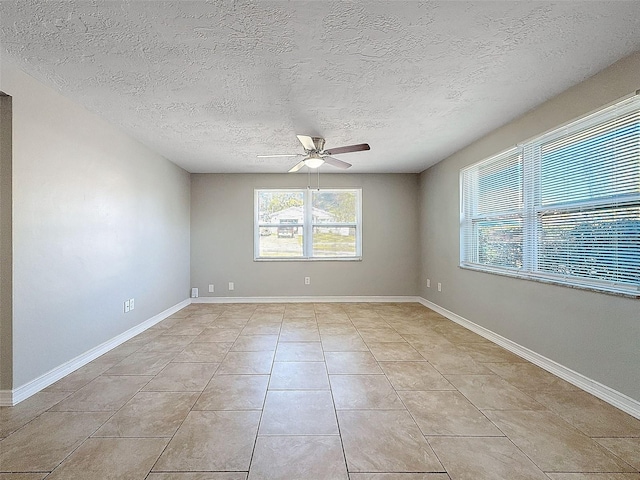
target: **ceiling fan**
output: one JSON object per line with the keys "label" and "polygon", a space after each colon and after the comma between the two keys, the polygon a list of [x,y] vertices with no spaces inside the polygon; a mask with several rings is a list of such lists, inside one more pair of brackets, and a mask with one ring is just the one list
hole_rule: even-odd
{"label": "ceiling fan", "polygon": [[314,137],[303,135],[297,135],[298,140],[300,141],[304,149],[305,154],[285,154],[263,155],[257,155],[258,158],[279,157],[306,157],[289,170],[289,174],[295,172],[306,166],[312,169],[316,169],[325,163],[343,169],[351,167],[352,165],[332,157],[331,155],[370,150],[370,147],[367,143],[340,147],[324,150],[325,139],[320,137]]}

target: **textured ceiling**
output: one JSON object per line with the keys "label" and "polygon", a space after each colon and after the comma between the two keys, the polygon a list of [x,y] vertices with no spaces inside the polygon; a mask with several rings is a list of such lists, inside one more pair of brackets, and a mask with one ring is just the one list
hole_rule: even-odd
{"label": "textured ceiling", "polygon": [[10,58],[23,70],[116,125],[190,172],[284,172],[298,160],[293,158],[258,159],[255,154],[303,152],[295,134],[325,136],[327,148],[368,141],[372,150],[338,156],[354,165],[350,172],[420,172],[485,134],[640,48],[640,1],[563,1],[559,2],[503,1],[358,2],[300,1],[65,1],[1,0],[0,5],[0,37],[4,59]]}

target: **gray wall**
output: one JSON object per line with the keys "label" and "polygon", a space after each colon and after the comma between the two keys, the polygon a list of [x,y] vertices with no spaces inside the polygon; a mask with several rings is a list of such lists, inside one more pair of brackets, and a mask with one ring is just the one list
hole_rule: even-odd
{"label": "gray wall", "polygon": [[12,119],[11,106],[12,98],[0,91],[0,390],[10,390],[12,383],[12,177],[11,173],[12,165],[11,151],[12,147],[12,130],[11,123]]}
{"label": "gray wall", "polygon": [[[322,173],[320,177],[321,187],[361,187],[363,206],[363,260],[358,262],[305,262],[301,261],[253,262],[253,250],[254,188],[307,187],[307,174],[256,175],[248,174],[192,174],[191,239],[191,286],[199,288],[200,296],[248,297],[265,296],[306,296],[413,295],[417,293],[419,265],[416,261],[418,250],[418,176],[413,174],[367,175]],[[211,295],[207,290],[208,284],[214,284],[216,291]],[[311,285],[304,285],[304,276],[311,276]],[[235,282],[235,291],[228,291],[229,281]]]}
{"label": "gray wall", "polygon": [[[190,185],[189,174],[89,112],[15,68],[4,64],[1,90],[13,96],[13,295],[13,389],[17,388],[187,298],[189,285]],[[123,301],[134,297],[135,311],[123,314]]]}
{"label": "gray wall", "polygon": [[[420,293],[423,297],[471,321],[635,399],[640,401],[640,300],[551,285],[459,269],[459,169],[500,152],[513,145],[611,102],[640,88],[640,52],[616,63],[605,70],[483,138],[424,172],[420,179],[421,241],[422,265]],[[442,293],[435,288],[437,281],[442,283]],[[426,278],[431,279],[431,288],[426,288]]]}

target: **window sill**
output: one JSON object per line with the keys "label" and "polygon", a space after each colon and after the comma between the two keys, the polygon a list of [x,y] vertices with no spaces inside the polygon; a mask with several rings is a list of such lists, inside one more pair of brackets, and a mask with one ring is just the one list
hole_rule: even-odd
{"label": "window sill", "polygon": [[269,258],[257,257],[259,258],[254,258],[254,262],[357,262],[362,261],[362,257],[337,257],[315,258]]}
{"label": "window sill", "polygon": [[458,268],[479,272],[498,275],[523,280],[533,281],[546,284],[565,287],[582,290],[628,298],[635,299],[640,299],[640,285],[635,293],[632,289],[613,289],[602,287],[596,285],[583,283],[576,281],[562,281],[547,277],[538,276],[540,275],[518,272],[514,272],[497,269],[460,264]]}

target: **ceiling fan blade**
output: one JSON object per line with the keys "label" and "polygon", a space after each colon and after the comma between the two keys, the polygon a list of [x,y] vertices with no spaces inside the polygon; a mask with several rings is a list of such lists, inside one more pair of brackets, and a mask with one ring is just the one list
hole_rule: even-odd
{"label": "ceiling fan blade", "polygon": [[366,144],[361,144],[346,146],[342,147],[332,148],[323,152],[329,155],[333,155],[346,153],[359,151],[363,151],[370,150],[370,145]]}
{"label": "ceiling fan blade", "polygon": [[308,136],[304,135],[297,135],[297,137],[303,146],[306,150],[315,150],[316,146],[313,140],[313,137]]}
{"label": "ceiling fan blade", "polygon": [[257,158],[262,158],[281,157],[292,157],[303,156],[303,154],[274,154],[270,155],[257,155]]}
{"label": "ceiling fan blade", "polygon": [[302,168],[305,164],[304,161],[301,161],[293,167],[288,171],[288,173],[292,173],[296,172]]}
{"label": "ceiling fan blade", "polygon": [[329,156],[322,156],[323,160],[328,164],[338,168],[345,169],[346,169],[352,166],[352,165],[348,163]]}

